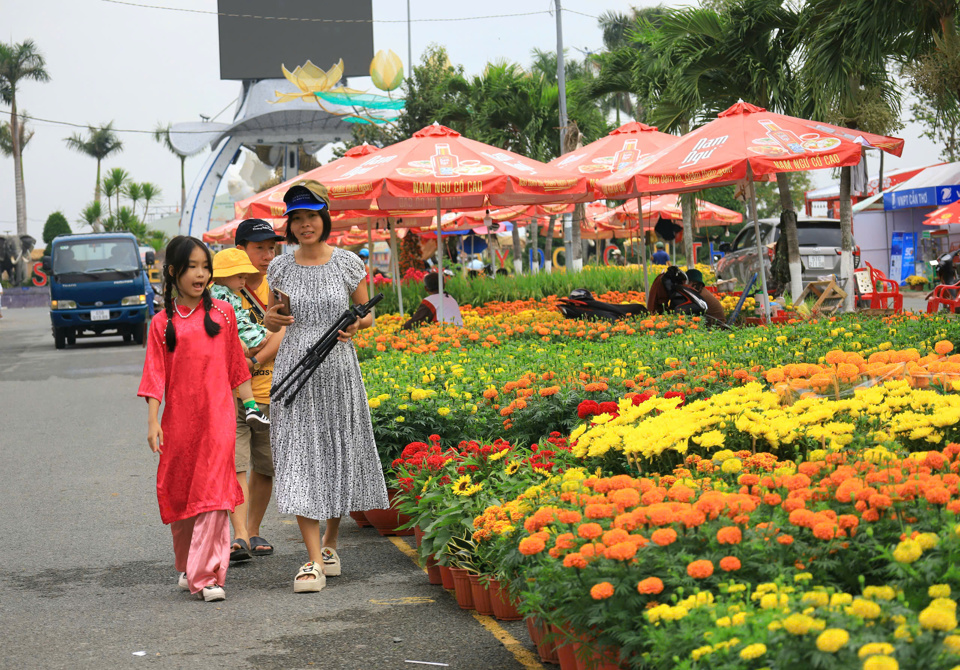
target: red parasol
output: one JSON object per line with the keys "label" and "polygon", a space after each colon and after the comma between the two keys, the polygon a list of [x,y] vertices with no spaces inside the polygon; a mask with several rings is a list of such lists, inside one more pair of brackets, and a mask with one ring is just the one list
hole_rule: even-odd
{"label": "red parasol", "polygon": [[[651,229],[659,218],[678,220],[682,219],[682,212],[678,194],[661,194],[644,201],[642,209],[645,228]],[[739,213],[719,206],[704,200],[697,200],[697,221],[707,225],[715,225],[724,226],[743,222],[743,215]],[[624,223],[636,224],[638,220],[638,213],[637,200],[631,198],[599,218],[599,222],[618,221]]]}
{"label": "red parasol", "polygon": [[[746,181],[750,189],[758,255],[761,260],[764,256],[756,210],[753,180],[770,174],[856,165],[860,162],[863,147],[875,147],[899,156],[903,147],[903,140],[871,134],[827,124],[769,112],[762,108],[740,101],[723,112],[714,120],[680,138],[676,143],[596,183],[598,188],[607,198],[626,199],[645,193],[674,193],[696,191],[708,186],[717,186]],[[765,272],[761,261],[760,274],[765,314],[770,317]]]}
{"label": "red parasol", "polygon": [[926,225],[936,226],[960,224],[960,200],[939,208],[927,214],[923,223]]}

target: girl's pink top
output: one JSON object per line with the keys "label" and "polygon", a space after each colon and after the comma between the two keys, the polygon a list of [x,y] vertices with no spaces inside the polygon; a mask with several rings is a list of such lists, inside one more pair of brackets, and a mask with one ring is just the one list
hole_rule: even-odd
{"label": "girl's pink top", "polygon": [[173,317],[176,330],[176,347],[173,353],[165,345],[166,313],[161,311],[151,320],[144,369],[137,396],[165,400],[161,422],[164,439],[157,472],[157,491],[161,520],[167,524],[213,510],[232,510],[244,500],[235,472],[236,407],[232,390],[250,377],[238,335],[235,314],[229,303],[214,299],[211,317],[222,326],[219,335],[210,338],[204,328],[204,311],[202,303],[188,318]]}

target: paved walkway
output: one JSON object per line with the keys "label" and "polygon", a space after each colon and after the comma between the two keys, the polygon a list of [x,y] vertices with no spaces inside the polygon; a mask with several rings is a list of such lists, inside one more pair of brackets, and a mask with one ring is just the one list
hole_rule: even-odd
{"label": "paved walkway", "polygon": [[156,458],[145,446],[146,412],[143,401],[135,397],[144,351],[117,338],[88,340],[64,351],[55,351],[45,309],[5,310],[0,325],[0,530],[5,549],[0,554],[0,668],[226,668],[358,670],[444,667],[406,663],[411,660],[441,663],[460,670],[540,668],[530,657],[530,642],[523,622],[501,623],[460,610],[451,594],[431,584],[402,548],[409,550],[407,539],[392,541],[345,519],[340,544],[345,573],[319,594],[293,594],[292,579],[306,556],[293,518],[279,515],[271,503],[261,534],[276,545],[276,553],[229,569],[224,603],[204,603],[177,589],[169,529],[160,523],[154,490]]}

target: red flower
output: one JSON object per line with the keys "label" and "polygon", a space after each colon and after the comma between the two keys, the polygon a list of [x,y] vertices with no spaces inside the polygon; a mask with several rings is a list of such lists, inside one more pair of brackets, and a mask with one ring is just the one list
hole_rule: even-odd
{"label": "red flower", "polygon": [[584,420],[591,416],[599,413],[599,404],[592,400],[587,400],[580,403],[577,410],[578,416],[581,420]]}

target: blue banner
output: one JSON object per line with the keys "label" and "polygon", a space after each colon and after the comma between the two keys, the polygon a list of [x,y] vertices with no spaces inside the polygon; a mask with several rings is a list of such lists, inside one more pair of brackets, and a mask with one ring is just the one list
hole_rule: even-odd
{"label": "blue banner", "polygon": [[943,185],[940,186],[888,192],[883,195],[884,210],[892,210],[915,207],[939,207],[960,200],[960,185]]}
{"label": "blue banner", "polygon": [[888,277],[898,282],[902,271],[904,232],[893,232],[891,238],[890,269]]}
{"label": "blue banner", "polygon": [[916,233],[910,232],[903,233],[903,252],[900,279],[900,283],[904,284],[907,278],[915,273],[915,263]]}

